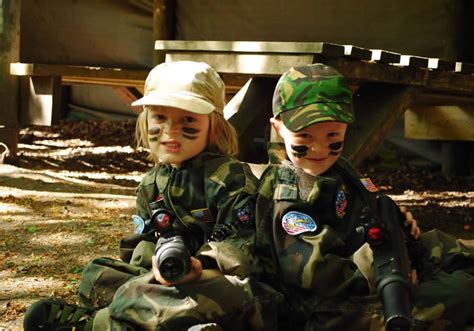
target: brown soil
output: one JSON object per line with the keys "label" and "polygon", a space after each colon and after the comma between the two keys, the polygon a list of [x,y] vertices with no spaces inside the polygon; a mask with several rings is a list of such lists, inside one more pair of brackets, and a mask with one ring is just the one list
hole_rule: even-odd
{"label": "brown soil", "polygon": [[[151,166],[144,153],[133,150],[134,123],[94,122],[64,122],[60,126],[46,127],[32,127],[22,130],[18,154],[14,157],[7,157],[0,170],[0,330],[21,329],[23,315],[28,305],[42,297],[51,296],[61,297],[70,302],[77,301],[76,293],[81,271],[85,264],[95,257],[104,256],[116,257],[118,240],[132,230],[130,217],[134,209],[134,189],[143,175]],[[464,178],[447,178],[437,171],[423,169],[408,165],[411,160],[397,157],[389,159],[378,158],[365,163],[361,168],[380,188],[400,203],[408,206],[424,231],[436,227],[462,238],[469,246],[474,244],[474,181]]]}

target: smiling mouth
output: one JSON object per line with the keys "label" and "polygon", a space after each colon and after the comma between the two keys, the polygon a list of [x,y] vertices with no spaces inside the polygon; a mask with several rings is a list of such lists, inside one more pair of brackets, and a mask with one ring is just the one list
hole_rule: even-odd
{"label": "smiling mouth", "polygon": [[181,146],[181,144],[177,142],[162,142],[161,144],[165,149],[166,151],[171,152],[176,152],[180,150]]}
{"label": "smiling mouth", "polygon": [[313,162],[322,162],[328,159],[326,158],[328,157],[323,157],[325,158],[306,158],[306,160]]}

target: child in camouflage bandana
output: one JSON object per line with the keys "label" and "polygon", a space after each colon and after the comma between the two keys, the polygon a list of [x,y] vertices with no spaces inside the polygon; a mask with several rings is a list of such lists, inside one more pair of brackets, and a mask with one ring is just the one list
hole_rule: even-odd
{"label": "child in camouflage bandana", "polygon": [[[251,278],[251,250],[254,239],[254,205],[257,181],[247,165],[233,158],[237,153],[237,140],[235,130],[223,117],[224,97],[224,84],[215,70],[203,63],[185,61],[160,64],[151,71],[145,83],[145,96],[132,104],[145,107],[137,121],[137,140],[139,145],[150,150],[150,157],[157,165],[142,178],[137,190],[137,215],[133,216],[137,234],[122,239],[120,246],[121,261],[103,257],[93,260],[83,271],[79,291],[82,308],[53,299],[41,300],[28,309],[24,322],[25,330],[65,329],[124,330],[129,329],[184,330],[203,323],[214,322],[213,327],[219,330],[219,325],[227,329],[271,329],[275,320],[270,318],[281,295],[265,285],[258,283]],[[174,263],[167,269],[158,268],[157,258],[165,256],[156,240],[181,238],[186,248],[179,246],[185,272],[176,278]],[[169,226],[165,230],[155,231],[153,220]],[[167,253],[177,246],[167,246]],[[164,277],[163,270],[174,277]],[[185,256],[186,249],[191,256]]]}
{"label": "child in camouflage bandana", "polygon": [[[274,93],[272,126],[285,143],[279,150],[273,145],[273,154],[286,156],[281,164],[268,167],[260,179],[256,211],[257,245],[263,279],[287,296],[281,312],[281,327],[296,330],[380,330],[385,329],[381,303],[376,293],[372,251],[359,227],[367,212],[376,207],[377,188],[368,178],[364,178],[341,156],[347,124],[354,120],[351,92],[343,77],[334,69],[321,63],[289,69],[279,80]],[[412,305],[412,330],[422,330],[435,326],[460,331],[465,325],[474,323],[474,253],[454,238],[435,230],[422,234],[411,214],[404,208],[400,208],[404,215],[406,232],[421,244],[422,249],[412,263],[415,268],[407,276],[407,285],[413,284]]]}

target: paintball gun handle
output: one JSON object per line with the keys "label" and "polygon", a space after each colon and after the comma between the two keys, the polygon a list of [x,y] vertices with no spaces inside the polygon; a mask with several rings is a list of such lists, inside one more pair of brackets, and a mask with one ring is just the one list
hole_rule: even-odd
{"label": "paintball gun handle", "polygon": [[377,291],[383,304],[386,330],[392,331],[399,330],[410,330],[411,320],[411,306],[410,301],[411,283],[408,277],[410,270],[410,263],[406,243],[406,236],[402,227],[403,221],[403,217],[397,206],[390,197],[383,195],[378,197],[377,202],[377,215],[373,216],[370,221],[363,226],[364,235],[372,250],[374,255],[374,263]]}

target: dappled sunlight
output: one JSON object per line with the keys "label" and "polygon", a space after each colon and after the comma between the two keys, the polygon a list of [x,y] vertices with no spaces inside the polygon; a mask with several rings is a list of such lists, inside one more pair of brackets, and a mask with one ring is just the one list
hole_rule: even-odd
{"label": "dappled sunlight", "polygon": [[13,272],[9,270],[0,271],[0,299],[9,299],[21,297],[29,294],[33,292],[37,294],[43,294],[48,295],[53,289],[59,290],[64,287],[64,282],[59,279],[51,277],[28,277],[16,278]]}
{"label": "dappled sunlight", "polygon": [[61,149],[50,149],[46,152],[43,147],[37,150],[37,151],[30,147],[28,150],[24,150],[18,153],[18,156],[33,157],[48,157],[54,159],[60,159],[66,157],[70,158],[75,156],[87,154],[99,155],[114,152],[127,154],[131,154],[135,152],[130,146],[110,146],[88,147],[81,146],[81,148],[70,147],[66,147]]}
{"label": "dappled sunlight", "polygon": [[4,214],[7,215],[7,216],[12,214],[13,213],[26,213],[30,211],[32,211],[31,210],[22,206],[19,206],[15,204],[9,203],[4,203],[0,201],[0,215]]}
{"label": "dappled sunlight", "polygon": [[88,242],[92,238],[90,235],[82,234],[76,234],[68,232],[58,232],[54,233],[47,233],[41,234],[37,233],[29,239],[30,244],[39,244],[43,245],[44,243],[53,242],[57,249],[58,245],[63,246],[81,245]]}
{"label": "dappled sunlight", "polygon": [[422,206],[426,206],[436,201],[436,203],[442,207],[449,208],[460,208],[458,207],[474,208],[474,191],[461,192],[455,191],[445,191],[441,192],[435,191],[422,191],[406,190],[401,194],[390,194],[392,199],[407,206],[413,205]]}

